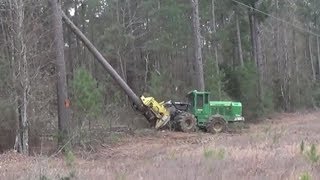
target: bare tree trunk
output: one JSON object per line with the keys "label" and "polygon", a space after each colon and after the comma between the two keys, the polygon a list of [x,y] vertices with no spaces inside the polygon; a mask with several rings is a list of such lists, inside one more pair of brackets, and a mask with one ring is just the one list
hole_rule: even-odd
{"label": "bare tree trunk", "polygon": [[116,11],[117,23],[120,24],[120,10],[119,1],[116,1]]}
{"label": "bare tree trunk", "polygon": [[10,41],[11,61],[11,65],[13,74],[13,81],[15,92],[15,102],[17,106],[18,130],[15,141],[14,149],[24,154],[29,154],[29,128],[28,105],[28,101],[30,86],[28,66],[27,55],[28,51],[25,39],[24,23],[25,15],[25,3],[21,0],[10,0],[9,3],[10,10],[9,11],[9,17],[11,25],[10,33],[9,37]]}
{"label": "bare tree trunk", "polygon": [[298,75],[299,71],[299,62],[297,58],[297,50],[295,40],[296,42],[296,32],[297,31],[293,30],[293,41],[292,39],[293,47],[293,58],[295,63],[295,67],[296,81],[297,87],[300,87],[299,74]]}
{"label": "bare tree trunk", "polygon": [[256,17],[256,15],[254,9],[251,9],[249,13],[249,17],[251,34],[252,49],[252,53],[253,59],[256,64],[258,76],[257,93],[257,97],[258,97],[260,102],[262,101],[263,91],[262,82],[262,61],[261,44],[261,40],[259,32],[259,29],[258,24],[259,26],[258,20]]}
{"label": "bare tree trunk", "polygon": [[284,61],[285,59],[284,68],[284,76],[283,87],[285,96],[282,98],[284,98],[285,108],[284,106],[285,111],[288,111],[290,108],[290,97],[289,86],[290,82],[289,82],[291,78],[291,68],[289,59],[288,46],[288,38],[286,28],[283,28],[284,44],[285,44],[284,49]]}
{"label": "bare tree trunk", "polygon": [[[84,34],[86,33],[86,25],[85,27],[86,21],[85,17],[86,9],[86,1],[82,1],[81,4],[80,14],[80,18],[81,20],[79,21],[81,25],[82,23],[82,27],[81,29]],[[88,60],[87,62],[87,55],[86,50],[88,49],[80,47],[82,48],[78,48],[80,49],[81,56],[81,60],[80,60],[84,65],[85,66],[87,65],[89,71],[91,72],[92,70],[91,64]]]}
{"label": "bare tree trunk", "polygon": [[56,58],[57,75],[57,85],[58,119],[58,125],[60,133],[60,137],[59,142],[60,145],[64,145],[68,141],[69,135],[69,130],[70,112],[69,107],[66,105],[68,101],[68,95],[66,79],[66,72],[64,54],[64,45],[63,34],[62,19],[60,6],[56,0],[49,0],[52,10],[52,23],[54,39],[54,46],[53,46]]}
{"label": "bare tree trunk", "polygon": [[[136,53],[137,53],[135,45],[135,41],[134,38],[130,41],[131,52],[132,50],[131,55],[132,59],[128,61],[128,63],[129,67],[127,68],[128,72],[127,82],[132,89],[136,92],[139,92],[139,85],[137,79],[138,77],[136,72],[137,70],[137,63],[138,65],[137,57]],[[127,7],[128,11],[128,16],[129,16],[128,20],[129,28],[129,32],[130,36],[133,37],[134,37],[133,33],[133,17],[131,1],[130,0],[126,0]],[[125,23],[124,26],[125,28]]]}
{"label": "bare tree trunk", "polygon": [[[78,53],[74,53],[73,51],[72,38],[72,34],[71,30],[67,29],[66,30],[67,39],[68,45],[68,52],[67,56],[68,54],[67,61],[68,64],[67,73],[68,71],[67,78],[68,76],[67,80],[67,84],[68,82],[73,80],[74,64],[74,56]],[[68,14],[67,11],[69,10],[65,10],[65,13]]]}
{"label": "bare tree trunk", "polygon": [[263,85],[264,80],[263,77],[264,72],[263,71],[262,55],[261,42],[261,36],[259,31],[257,19],[255,18],[256,23],[255,21],[256,39],[256,47],[257,57],[256,61],[258,72],[258,96],[262,102],[262,97],[264,96]]}
{"label": "bare tree trunk", "polygon": [[[218,77],[220,77],[219,61],[218,56],[219,58],[218,53],[218,46],[217,42],[212,41],[212,45],[214,48],[215,63],[216,73]],[[215,0],[212,0],[212,23],[213,33],[214,35],[212,36],[215,36],[216,30],[216,26],[215,9]],[[219,78],[217,84],[218,86],[218,98],[220,101],[221,97],[221,85],[220,78]]]}
{"label": "bare tree trunk", "polygon": [[[97,81],[98,76],[98,72],[96,71],[98,71],[97,67],[97,63],[94,58],[95,58],[92,54],[91,58],[92,56],[92,72],[93,76]],[[95,41],[95,29],[93,25],[91,25],[91,36],[92,42],[94,45]],[[93,18],[89,21],[93,24],[95,23],[95,18]]]}
{"label": "bare tree trunk", "polygon": [[[123,59],[120,51],[120,47],[119,46],[117,50],[117,54],[119,61],[120,68],[121,72],[121,75],[125,82],[127,82],[127,72],[126,63],[125,59]],[[125,100],[124,106],[126,106],[129,102],[129,100],[127,96],[126,95]]]}
{"label": "bare tree trunk", "polygon": [[201,45],[201,41],[200,26],[199,17],[198,0],[189,0],[191,1],[192,9],[193,30],[194,32],[194,39],[195,55],[194,53],[195,58],[194,61],[195,71],[196,79],[195,77],[196,84],[196,88],[201,91],[204,91],[205,89],[204,77],[203,68],[202,58]]}
{"label": "bare tree trunk", "polygon": [[308,43],[309,56],[311,64],[312,76],[312,80],[315,81],[316,81],[316,76],[314,62],[312,50],[312,36],[310,35],[309,34]]}
{"label": "bare tree trunk", "polygon": [[[28,70],[27,51],[27,47],[23,36],[19,33],[18,38],[20,40],[21,48],[21,53],[20,57],[22,61],[22,74],[23,76],[21,80],[23,85],[23,92],[22,96],[23,98],[22,105],[23,103],[21,123],[22,127],[21,131],[22,139],[22,149],[24,154],[28,154],[29,152],[29,148],[28,141],[29,143],[28,132],[28,126],[29,122],[28,117],[28,98],[30,89],[29,74]],[[23,32],[24,14],[24,8],[22,0],[20,0],[19,15],[19,30],[18,32]]]}
{"label": "bare tree trunk", "polygon": [[[275,44],[275,60],[277,64],[277,72],[280,77],[281,71],[281,64],[280,60],[279,55],[281,51],[280,50],[280,22],[276,21],[276,27],[275,31],[276,35]],[[276,0],[276,16],[279,17],[279,4],[278,0]]]}
{"label": "bare tree trunk", "polygon": [[148,85],[147,82],[148,84],[148,80],[149,66],[149,54],[148,54],[144,57],[145,61],[145,70],[144,85],[144,89],[145,91],[148,89]]}
{"label": "bare tree trunk", "polygon": [[[293,104],[300,104],[300,88],[299,71],[299,62],[297,56],[296,39],[296,32],[297,31],[293,30],[292,40],[293,52],[293,60],[295,64],[295,74],[294,72],[295,76],[296,86],[294,87],[298,87],[294,89],[299,92],[295,92],[295,98],[297,101]],[[297,108],[297,105],[295,105],[294,109],[295,108]]]}
{"label": "bare tree trunk", "polygon": [[318,67],[319,77],[318,77],[320,80],[320,50],[319,37],[315,37],[317,38],[317,53],[318,63]]}
{"label": "bare tree trunk", "polygon": [[242,50],[241,35],[239,23],[239,16],[240,15],[236,14],[236,24],[237,34],[238,50],[240,62],[241,67],[244,67],[243,54]]}
{"label": "bare tree trunk", "polygon": [[255,28],[254,21],[255,23],[254,16],[254,10],[250,10],[249,13],[249,17],[250,31],[251,41],[252,49],[251,56],[252,54],[252,59],[255,63],[256,62],[257,57],[256,53],[257,55],[256,50],[256,43],[255,38],[256,40]]}
{"label": "bare tree trunk", "polygon": [[[11,29],[8,28],[6,38],[7,36],[7,40],[9,43],[8,53],[10,54],[10,66],[12,73],[12,82],[14,89],[14,93],[13,97],[15,106],[17,107],[16,110],[16,119],[17,117],[16,131],[17,131],[15,139],[15,143],[13,148],[18,152],[22,152],[21,136],[20,132],[21,122],[21,101],[20,101],[17,83],[18,81],[18,77],[17,77],[19,73],[16,67],[17,63],[17,58],[15,45],[18,44],[14,42],[17,40],[13,37],[17,36],[13,33],[18,31],[16,30],[12,31],[12,29],[16,29],[16,25],[14,24],[13,24]],[[8,14],[9,14],[9,19],[11,23],[16,22],[13,15],[14,13],[12,12],[14,7],[11,0],[9,0],[9,6],[10,10]]]}
{"label": "bare tree trunk", "polygon": [[[80,55],[81,54],[80,43],[79,39],[76,38],[75,45],[75,52],[76,50],[75,57],[76,61],[75,65],[77,66],[81,66],[81,62]],[[74,22],[77,27],[79,24],[79,15],[78,10],[79,0],[74,0]]]}
{"label": "bare tree trunk", "polygon": [[[126,66],[127,62],[126,62],[125,58],[122,57],[121,51],[121,47],[120,44],[117,48],[117,55],[119,64],[121,71],[121,75],[125,82],[127,82],[127,70]],[[121,26],[120,17],[120,6],[118,0],[116,3],[116,13],[117,25]],[[129,100],[127,96],[125,98],[126,103],[123,105],[127,105],[129,102]],[[123,32],[119,32],[120,35]]]}

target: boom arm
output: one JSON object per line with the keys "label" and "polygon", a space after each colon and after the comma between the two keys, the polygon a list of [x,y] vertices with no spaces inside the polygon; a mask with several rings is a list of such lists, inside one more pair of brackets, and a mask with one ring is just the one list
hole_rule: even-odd
{"label": "boom arm", "polygon": [[66,15],[63,11],[60,10],[62,14],[62,18],[66,24],[77,36],[84,44],[106,70],[118,84],[121,88],[126,93],[133,103],[137,110],[141,112],[152,125],[155,125],[156,129],[157,129],[163,126],[168,122],[170,118],[169,116],[169,112],[164,108],[163,103],[159,103],[152,98],[149,99],[142,97],[142,99],[138,97],[121,77],[113,68],[103,56],[86,37],[74,24]]}

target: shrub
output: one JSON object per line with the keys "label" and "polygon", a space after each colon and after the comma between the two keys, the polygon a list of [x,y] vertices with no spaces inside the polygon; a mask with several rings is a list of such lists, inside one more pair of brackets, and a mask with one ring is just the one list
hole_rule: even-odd
{"label": "shrub", "polygon": [[83,68],[80,68],[75,71],[75,75],[73,80],[72,83],[73,91],[73,95],[74,101],[78,111],[83,114],[87,116],[92,118],[95,117],[101,113],[102,105],[103,101],[102,100],[102,91],[98,86],[97,88],[97,83],[95,79],[92,77],[90,73]]}
{"label": "shrub", "polygon": [[262,116],[269,113],[274,109],[273,104],[274,104],[272,95],[272,91],[263,86],[264,91],[260,98],[258,94],[257,95],[258,89],[258,76],[256,68],[254,62],[246,62],[245,67],[227,68],[226,71],[226,79],[227,83],[226,86],[226,91],[232,98],[242,102],[243,106],[244,115],[250,118],[254,118]]}
{"label": "shrub", "polygon": [[74,78],[72,82],[73,94],[73,101],[75,104],[75,118],[77,118],[79,131],[77,135],[78,137],[78,143],[85,145],[90,141],[90,132],[86,131],[84,128],[85,123],[88,121],[89,125],[88,124],[89,131],[91,127],[91,121],[97,118],[101,113],[103,102],[102,90],[98,87],[96,80],[92,77],[90,73],[83,68],[78,68],[80,69],[76,69]]}

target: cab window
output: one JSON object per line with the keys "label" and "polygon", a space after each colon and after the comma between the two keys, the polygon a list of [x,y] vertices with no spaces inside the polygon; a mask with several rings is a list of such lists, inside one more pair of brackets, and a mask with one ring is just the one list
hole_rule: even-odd
{"label": "cab window", "polygon": [[189,104],[190,102],[191,107],[194,107],[195,103],[194,95],[192,94],[191,94],[187,96],[188,100]]}
{"label": "cab window", "polygon": [[197,107],[195,108],[202,109],[203,108],[204,96],[203,94],[198,94],[197,97]]}
{"label": "cab window", "polygon": [[205,94],[204,99],[204,104],[208,104],[209,102],[209,94]]}

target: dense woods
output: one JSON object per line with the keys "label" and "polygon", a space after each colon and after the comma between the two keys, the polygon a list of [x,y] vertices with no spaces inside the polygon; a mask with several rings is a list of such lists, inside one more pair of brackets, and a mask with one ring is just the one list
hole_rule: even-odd
{"label": "dense woods", "polygon": [[[290,112],[319,107],[320,103],[320,47],[319,43],[320,3],[316,0],[305,1],[297,0],[194,0],[187,1],[177,0],[61,0],[58,4],[69,17],[83,32],[138,95],[147,94],[161,100],[185,100],[185,94],[194,89],[211,91],[211,99],[239,101],[243,103],[245,117],[250,120],[275,112]],[[25,0],[0,0],[0,105],[1,149],[16,147],[21,152],[27,153],[28,149],[40,146],[41,139],[60,136],[58,130],[62,123],[58,123],[58,105],[62,101],[70,107],[71,112],[67,111],[64,118],[70,117],[70,122],[61,122],[72,129],[70,137],[77,143],[86,146],[98,132],[104,133],[111,127],[123,125],[133,128],[148,126],[142,116],[136,116],[126,96],[76,36],[65,25],[59,30],[59,16],[52,11],[51,1]],[[62,43],[54,40],[55,34],[61,35]],[[57,83],[67,86],[65,90],[57,88]],[[67,78],[57,81],[61,75]],[[58,50],[65,52],[59,55]]]}

